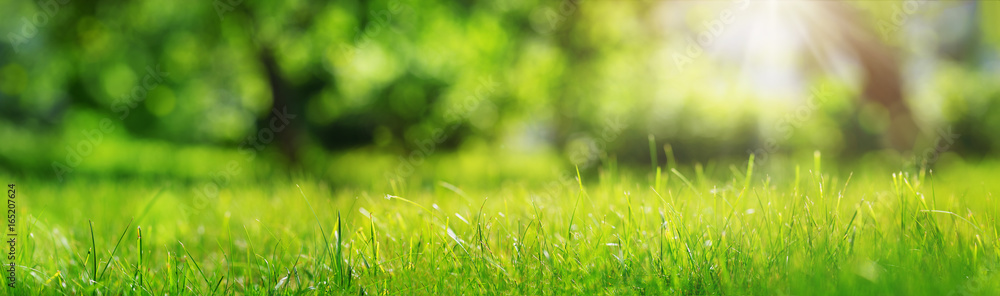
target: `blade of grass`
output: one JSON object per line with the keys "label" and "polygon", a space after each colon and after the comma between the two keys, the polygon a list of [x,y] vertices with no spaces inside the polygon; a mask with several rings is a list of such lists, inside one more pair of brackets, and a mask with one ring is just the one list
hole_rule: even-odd
{"label": "blade of grass", "polygon": [[673,173],[677,176],[693,191],[698,195],[701,196],[701,194],[689,180],[682,175],[679,171],[674,168],[671,168],[671,172]]}
{"label": "blade of grass", "polygon": [[[323,228],[319,218],[311,204],[301,188],[297,183],[296,186],[299,190],[304,200],[306,201],[307,205],[312,213],[320,230],[324,243],[327,254],[330,254],[330,250],[329,241],[326,236],[325,230]],[[338,237],[340,234],[338,231]],[[339,228],[339,221],[338,226]]]}
{"label": "blade of grass", "polygon": [[198,263],[196,259],[192,256],[190,252],[183,243],[183,242],[178,241],[182,248],[191,260],[191,261],[195,266],[197,270],[200,274],[208,287],[212,287],[210,281],[205,274]]}
{"label": "blade of grass", "polygon": [[577,181],[580,187],[580,192],[578,193],[578,197],[576,202],[573,207],[567,228],[567,242],[566,247],[568,252],[568,246],[572,239],[572,229],[573,221],[575,217],[575,213],[584,193],[583,185],[582,184],[582,179],[579,170],[579,166],[576,166]]}
{"label": "blade of grass", "polygon": [[651,161],[651,169],[655,170],[657,166],[658,162],[657,155],[655,147],[655,138],[653,134],[648,134],[648,138]]}
{"label": "blade of grass", "polygon": [[335,265],[337,269],[338,281],[339,283],[343,284],[343,279],[344,269],[343,264],[342,241],[342,230],[341,215],[338,210],[337,217],[337,224],[336,241],[337,239],[336,252],[335,257],[332,259],[336,260]]}
{"label": "blade of grass", "polygon": [[134,220],[130,220],[130,221],[123,232],[122,233],[113,250],[110,255],[111,256],[105,266],[102,270],[100,274],[98,275],[97,280],[100,280],[103,276],[111,262],[120,244],[127,232],[129,228],[133,221]]}
{"label": "blade of grass", "polygon": [[143,250],[141,226],[137,227],[138,237],[137,241],[138,255],[137,253],[138,260],[137,269],[136,273],[137,273],[140,286],[144,286],[143,281],[143,277],[142,270],[143,262],[142,258]]}
{"label": "blade of grass", "polygon": [[663,148],[667,157],[667,162],[668,160],[667,167],[671,169],[677,168],[676,167],[676,162],[673,151],[672,146],[669,144],[665,144]]}
{"label": "blade of grass", "polygon": [[97,264],[97,255],[96,242],[93,229],[93,224],[92,220],[88,220],[90,225],[90,232],[92,240],[92,249],[91,253],[93,254],[92,263],[93,261],[92,276],[92,277],[95,283],[98,281]]}

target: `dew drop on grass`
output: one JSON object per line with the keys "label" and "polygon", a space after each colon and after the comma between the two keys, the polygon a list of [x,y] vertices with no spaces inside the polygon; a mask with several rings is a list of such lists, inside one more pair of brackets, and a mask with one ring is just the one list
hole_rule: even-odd
{"label": "dew drop on grass", "polygon": [[287,281],[288,277],[287,276],[282,278],[281,278],[277,284],[274,288],[276,289],[280,289],[281,286]]}
{"label": "dew drop on grass", "polygon": [[450,237],[455,241],[461,245],[462,245],[464,241],[457,237],[457,236],[454,231],[450,228],[446,228],[446,231],[449,236]]}
{"label": "dew drop on grass", "polygon": [[456,215],[460,220],[464,222],[468,225],[471,225],[465,218],[458,213],[455,213],[455,217]]}

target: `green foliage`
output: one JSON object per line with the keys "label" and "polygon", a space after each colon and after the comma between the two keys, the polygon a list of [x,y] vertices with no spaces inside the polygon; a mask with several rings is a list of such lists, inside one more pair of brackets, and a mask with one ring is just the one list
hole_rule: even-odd
{"label": "green foliage", "polygon": [[[272,108],[287,108],[299,116],[295,129],[280,136],[287,154],[316,150],[339,151],[361,148],[388,154],[409,154],[440,129],[448,130],[435,151],[457,151],[470,144],[569,154],[576,144],[595,142],[607,153],[630,163],[646,162],[643,141],[648,135],[672,141],[674,149],[703,162],[717,156],[746,158],[746,151],[776,139],[779,152],[822,149],[832,156],[854,156],[875,148],[857,144],[885,131],[884,111],[861,103],[857,82],[797,61],[802,77],[795,95],[773,95],[770,85],[756,85],[747,73],[756,71],[705,49],[682,68],[673,59],[730,3],[691,4],[635,1],[612,3],[513,1],[460,2],[412,0],[324,2],[210,1],[159,1],[131,3],[49,1],[5,3],[0,11],[0,31],[18,36],[0,49],[0,135],[19,144],[0,147],[0,163],[19,171],[50,173],[53,160],[63,160],[68,152],[105,118],[115,122],[96,156],[73,170],[102,174],[162,174],[198,179],[212,173],[185,162],[206,163],[220,158],[212,153],[236,154],[243,143],[267,125]],[[1000,93],[988,66],[997,47],[988,43],[964,46],[971,54],[955,58],[927,56],[941,65],[929,73],[904,68],[907,75],[925,79],[910,83],[927,87],[907,89],[917,115],[929,126],[954,125],[960,134],[976,137],[951,148],[983,155],[1000,147],[997,121],[989,116]],[[907,40],[906,22],[937,21],[940,12],[960,5],[919,2],[912,11],[904,0],[852,3],[860,9],[855,18],[874,27],[889,22],[895,39]],[[992,43],[994,4],[983,4],[975,27]],[[799,111],[809,98],[808,88],[829,87],[829,96],[803,117]],[[899,48],[900,57],[923,59],[918,49]],[[753,3],[735,18],[746,19],[755,14]],[[166,151],[192,152],[184,157],[163,157]],[[115,158],[124,154],[149,155],[138,159]],[[165,159],[184,159],[179,163],[156,163]],[[745,50],[739,43],[730,50]]]}

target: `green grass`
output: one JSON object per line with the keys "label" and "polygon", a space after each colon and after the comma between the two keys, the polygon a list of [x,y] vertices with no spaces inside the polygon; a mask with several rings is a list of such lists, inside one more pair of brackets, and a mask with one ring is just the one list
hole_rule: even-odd
{"label": "green grass", "polygon": [[558,183],[553,190],[529,181],[510,180],[495,186],[450,183],[432,178],[385,181],[383,186],[350,187],[308,178],[236,182],[222,188],[219,197],[200,202],[195,198],[203,183],[100,178],[71,180],[63,184],[30,179],[17,182],[19,203],[18,287],[5,293],[40,295],[146,295],[515,294],[834,295],[997,295],[1000,291],[998,229],[1000,164],[956,165],[937,172],[820,171],[835,166],[819,159],[794,167],[757,171],[752,167],[718,169],[716,165],[675,167],[670,152],[667,168],[633,170],[593,169],[578,181]]}

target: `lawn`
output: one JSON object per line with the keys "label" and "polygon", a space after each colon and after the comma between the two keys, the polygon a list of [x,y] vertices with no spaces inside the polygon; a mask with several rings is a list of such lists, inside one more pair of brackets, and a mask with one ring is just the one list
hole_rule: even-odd
{"label": "lawn", "polygon": [[998,228],[998,163],[954,164],[938,170],[896,172],[858,165],[854,171],[818,155],[789,167],[757,168],[666,164],[658,170],[604,166],[570,178],[546,182],[511,180],[495,185],[454,183],[428,176],[349,186],[306,177],[237,181],[221,186],[216,197],[200,197],[204,182],[123,178],[74,178],[64,183],[6,176],[3,180],[15,180],[17,207],[17,283],[10,295],[142,295],[525,294],[814,295],[995,295],[1000,292]]}

